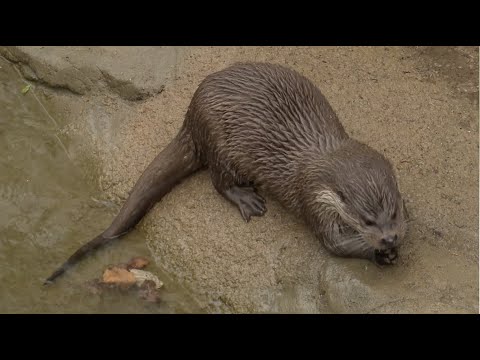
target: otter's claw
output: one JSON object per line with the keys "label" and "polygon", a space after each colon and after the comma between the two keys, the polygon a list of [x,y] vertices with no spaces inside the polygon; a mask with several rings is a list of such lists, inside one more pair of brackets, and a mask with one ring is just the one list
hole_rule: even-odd
{"label": "otter's claw", "polygon": [[231,188],[225,192],[226,197],[238,207],[243,218],[246,222],[250,221],[251,216],[263,216],[266,211],[265,199],[261,196],[256,193],[254,187],[238,187],[236,186]]}
{"label": "otter's claw", "polygon": [[379,265],[391,265],[395,264],[398,256],[397,250],[394,248],[390,249],[382,250],[375,250],[374,258],[376,263]]}

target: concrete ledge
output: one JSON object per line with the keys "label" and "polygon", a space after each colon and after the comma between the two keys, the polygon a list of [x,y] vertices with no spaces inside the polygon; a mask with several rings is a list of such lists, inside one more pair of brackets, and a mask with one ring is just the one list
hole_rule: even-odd
{"label": "concrete ledge", "polygon": [[171,47],[79,47],[9,46],[0,48],[0,54],[4,56],[9,60],[18,64],[21,71],[25,78],[53,88],[64,89],[73,93],[83,95],[90,92],[107,88],[116,93],[122,98],[128,100],[141,100],[158,93],[162,91],[170,74],[175,67],[178,49]]}

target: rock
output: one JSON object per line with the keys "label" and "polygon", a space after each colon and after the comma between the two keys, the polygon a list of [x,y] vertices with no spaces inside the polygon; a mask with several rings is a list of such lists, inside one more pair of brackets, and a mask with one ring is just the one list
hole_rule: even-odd
{"label": "rock", "polygon": [[157,276],[153,274],[150,272],[145,271],[136,269],[130,269],[131,270],[129,272],[133,275],[135,280],[139,286],[143,286],[141,285],[146,281],[153,281],[157,289],[161,288],[163,286],[163,282],[160,281]]}
{"label": "rock", "polygon": [[[142,48],[117,49],[116,66],[127,71],[106,70],[112,48],[64,47],[55,51],[67,53],[56,64],[51,50],[27,47],[0,47],[0,53],[17,63],[26,78],[63,90],[55,92],[48,102],[59,116],[75,124],[70,134],[79,139],[75,146],[98,152],[102,188],[111,198],[124,199],[148,163],[173,137],[181,125],[192,94],[205,76],[234,62],[252,59],[288,63],[320,85],[340,115],[346,128],[368,144],[388,149],[401,174],[402,187],[411,200],[408,204],[412,219],[408,238],[400,252],[398,264],[380,269],[365,261],[350,259],[338,259],[325,251],[306,226],[272,201],[268,201],[268,214],[245,225],[235,208],[222,199],[212,186],[208,174],[200,173],[177,187],[148,213],[142,225],[152,257],[172,279],[191,291],[196,300],[210,312],[253,313],[264,312],[301,313],[390,313],[461,312],[478,313],[478,222],[478,202],[470,194],[478,190],[478,179],[466,170],[478,165],[478,125],[475,121],[478,110],[478,76],[455,73],[428,83],[416,65],[429,69],[430,65],[419,58],[417,49],[391,48],[387,56],[376,48],[298,48],[235,48],[193,48],[178,69],[176,81],[162,95],[135,106],[109,94],[114,91],[126,100],[149,95],[138,78],[149,84],[148,74],[167,71],[155,64],[155,57],[138,58],[122,55]],[[477,79],[469,96],[455,97],[464,82],[454,80],[458,74],[460,80]],[[103,73],[90,63],[91,77],[82,62],[90,51],[96,52],[95,62]],[[472,50],[472,64],[478,70],[478,47]],[[133,67],[144,73],[132,77],[126,76]],[[84,93],[85,104],[70,92]],[[370,87],[369,74],[374,74],[378,81]],[[351,100],[362,94],[362,107]],[[454,201],[443,201],[440,196],[446,192]],[[463,191],[457,194],[453,186],[461,182]],[[398,135],[394,144],[389,139],[390,132]],[[442,234],[431,233],[430,228],[441,229]],[[89,136],[93,137],[92,145],[84,145]],[[410,159],[405,168],[400,165],[404,159]],[[460,61],[465,58],[459,53],[455,58]],[[152,287],[147,280],[141,286]]]}
{"label": "rock", "polygon": [[160,296],[156,290],[156,286],[157,286],[154,281],[150,280],[145,280],[141,286],[140,285],[139,293],[139,297],[144,300],[148,302],[157,303],[161,301]]}
{"label": "rock", "polygon": [[50,87],[68,90],[73,93],[82,95],[95,90],[103,90],[105,87],[127,100],[141,100],[162,91],[176,63],[179,49],[175,47],[141,46],[137,47],[79,46],[64,46],[60,47],[42,46],[5,46],[0,48],[0,55],[4,56],[11,61],[17,63],[24,76],[29,80],[38,82]]}

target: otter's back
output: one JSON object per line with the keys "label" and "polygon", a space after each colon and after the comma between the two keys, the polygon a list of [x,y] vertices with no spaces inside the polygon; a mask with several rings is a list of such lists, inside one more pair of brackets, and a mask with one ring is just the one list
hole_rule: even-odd
{"label": "otter's back", "polygon": [[202,156],[209,163],[215,161],[254,164],[257,172],[261,174],[261,167],[268,166],[270,173],[274,167],[282,168],[289,165],[294,158],[311,151],[326,152],[332,150],[342,141],[348,137],[329,103],[313,83],[295,71],[279,65],[260,63],[240,63],[208,76],[200,85],[193,97],[186,119],[186,125],[192,132],[193,139],[199,149],[204,149]]}

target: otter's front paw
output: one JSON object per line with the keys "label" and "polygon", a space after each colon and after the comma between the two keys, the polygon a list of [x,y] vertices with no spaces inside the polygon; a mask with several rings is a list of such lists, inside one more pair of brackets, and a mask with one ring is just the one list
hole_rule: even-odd
{"label": "otter's front paw", "polygon": [[395,264],[398,256],[397,251],[395,248],[391,248],[393,249],[379,250],[375,250],[374,259],[375,257],[375,262],[379,265],[391,265]]}

